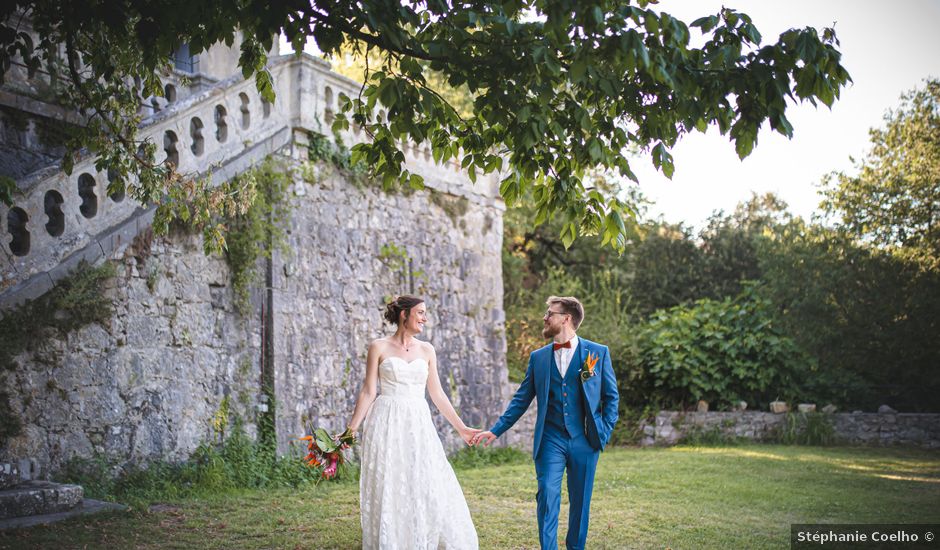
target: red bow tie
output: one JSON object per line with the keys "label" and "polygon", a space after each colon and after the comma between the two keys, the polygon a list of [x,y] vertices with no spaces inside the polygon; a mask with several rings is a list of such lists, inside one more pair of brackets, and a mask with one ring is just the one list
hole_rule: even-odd
{"label": "red bow tie", "polygon": [[570,340],[566,342],[561,344],[557,343],[553,343],[553,351],[557,351],[558,349],[565,348],[571,348],[571,344]]}

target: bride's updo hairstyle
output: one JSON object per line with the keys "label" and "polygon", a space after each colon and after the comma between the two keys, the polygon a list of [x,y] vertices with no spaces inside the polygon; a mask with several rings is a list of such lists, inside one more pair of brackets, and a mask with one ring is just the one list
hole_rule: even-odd
{"label": "bride's updo hairstyle", "polygon": [[414,307],[424,302],[424,299],[416,296],[408,295],[403,295],[397,297],[387,304],[384,316],[385,321],[392,325],[398,325],[401,312],[405,312],[406,320],[410,314],[410,310]]}

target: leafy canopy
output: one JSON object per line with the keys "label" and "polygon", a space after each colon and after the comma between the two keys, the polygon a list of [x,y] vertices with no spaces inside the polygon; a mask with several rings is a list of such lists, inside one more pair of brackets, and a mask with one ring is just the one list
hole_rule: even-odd
{"label": "leafy canopy", "polygon": [[[848,80],[833,30],[792,29],[766,45],[749,17],[730,8],[688,23],[649,8],[649,0],[518,0],[492,1],[426,0],[407,3],[373,0],[356,2],[239,0],[234,2],[65,0],[16,1],[0,7],[0,66],[5,70],[17,55],[32,69],[60,70],[57,45],[65,44],[65,97],[91,114],[88,135],[72,145],[83,144],[99,154],[99,167],[140,177],[130,188],[134,197],[151,203],[164,193],[166,185],[184,185],[165,166],[153,164],[153,147],[139,151],[135,139],[137,94],[159,93],[159,77],[173,49],[185,42],[196,55],[221,39],[232,44],[237,30],[245,34],[240,62],[245,78],[253,76],[263,97],[273,101],[273,88],[265,64],[275,36],[282,32],[298,49],[310,37],[328,57],[355,43],[382,57],[356,98],[346,98],[333,127],[360,124],[375,138],[354,148],[354,155],[382,179],[420,187],[422,178],[403,169],[402,141],[430,142],[435,160],[459,159],[471,179],[496,171],[501,177],[500,192],[509,205],[531,192],[535,200],[535,225],[553,217],[564,221],[560,236],[567,246],[579,235],[602,235],[602,241],[622,250],[631,210],[627,203],[602,192],[583,179],[589,172],[610,170],[636,181],[625,151],[641,149],[667,177],[675,170],[670,150],[684,133],[717,125],[743,159],[753,150],[762,123],[789,137],[793,130],[785,114],[789,102],[806,100],[831,106]],[[466,86],[473,95],[472,116],[462,116],[428,83],[428,70],[442,74],[450,87]],[[38,44],[19,26],[21,10],[31,19],[41,39]],[[381,104],[388,114],[381,122],[372,115]]]}

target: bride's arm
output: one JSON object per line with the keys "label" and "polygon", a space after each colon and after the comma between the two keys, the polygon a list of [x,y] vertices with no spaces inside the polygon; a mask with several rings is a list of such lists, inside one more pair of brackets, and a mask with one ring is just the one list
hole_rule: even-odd
{"label": "bride's arm", "polygon": [[359,393],[352,418],[348,425],[348,430],[353,433],[357,432],[369,409],[377,394],[378,366],[379,355],[377,342],[372,342],[369,347],[367,356],[366,375],[361,389]]}
{"label": "bride's arm", "polygon": [[427,385],[429,395],[432,401],[445,418],[458,432],[465,441],[469,444],[473,436],[481,430],[468,428],[458,415],[447,396],[444,392],[441,384],[437,368],[436,354],[432,346],[431,351],[431,358],[429,362],[429,372]]}

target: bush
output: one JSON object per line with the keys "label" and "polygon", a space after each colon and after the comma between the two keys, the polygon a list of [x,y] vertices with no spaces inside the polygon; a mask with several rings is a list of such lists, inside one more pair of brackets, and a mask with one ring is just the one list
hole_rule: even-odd
{"label": "bush", "polygon": [[789,339],[776,329],[770,311],[770,302],[760,297],[749,288],[736,298],[719,301],[702,299],[689,306],[676,307],[655,313],[641,334],[640,350],[642,364],[652,386],[652,393],[657,394],[665,406],[682,408],[702,398],[717,408],[728,408],[741,399],[761,409],[776,398],[792,399],[801,396],[799,381],[814,369],[811,360]]}
{"label": "bush", "polygon": [[244,315],[249,312],[249,300],[251,287],[256,284],[260,275],[258,262],[262,258],[270,258],[275,249],[285,254],[290,254],[283,222],[289,216],[290,204],[288,197],[291,180],[284,166],[269,159],[263,163],[238,177],[256,191],[254,199],[245,212],[230,214],[224,221],[229,230],[226,239],[225,256],[231,271],[232,286],[237,310]]}
{"label": "bush", "polygon": [[915,262],[852,241],[849,237],[825,228],[795,223],[786,229],[784,237],[761,248],[761,258],[764,274],[760,292],[775,304],[780,326],[803,349],[817,359],[820,369],[812,376],[822,384],[811,397],[818,403],[834,402],[844,409],[874,410],[883,403],[905,412],[940,412],[940,401],[935,398],[940,389],[940,339],[937,321],[940,310],[940,270],[927,270]]}

